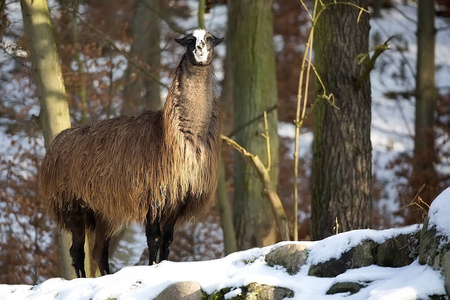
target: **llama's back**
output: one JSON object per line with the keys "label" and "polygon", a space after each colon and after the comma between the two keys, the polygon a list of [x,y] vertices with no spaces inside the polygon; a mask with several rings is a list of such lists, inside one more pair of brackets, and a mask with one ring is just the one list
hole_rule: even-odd
{"label": "llama's back", "polygon": [[124,116],[71,128],[63,131],[55,138],[48,150],[43,162],[40,173],[39,182],[41,199],[55,216],[59,223],[63,222],[61,214],[76,202],[91,209],[95,213],[99,213],[107,221],[114,227],[135,221],[144,221],[146,212],[142,207],[148,200],[148,188],[153,172],[149,166],[155,166],[155,152],[161,149],[161,140],[162,130],[158,129],[160,125],[161,112],[145,112],[140,114],[131,116]]}

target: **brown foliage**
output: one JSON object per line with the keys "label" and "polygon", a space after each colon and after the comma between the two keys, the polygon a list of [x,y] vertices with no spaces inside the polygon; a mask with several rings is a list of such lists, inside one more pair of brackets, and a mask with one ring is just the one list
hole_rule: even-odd
{"label": "brown foliage", "polygon": [[[46,278],[56,276],[58,272],[57,263],[59,256],[53,241],[54,237],[52,229],[52,224],[48,219],[44,208],[37,197],[37,187],[36,176],[40,158],[39,151],[43,148],[34,137],[30,137],[27,143],[20,142],[14,136],[10,145],[5,145],[10,152],[3,157],[0,163],[0,229],[2,233],[0,239],[0,283],[17,284],[33,284],[41,282]],[[34,131],[32,126],[28,130]]]}
{"label": "brown foliage", "polygon": [[413,172],[414,159],[411,155],[404,153],[399,156],[389,163],[389,168],[394,169],[402,208],[398,214],[404,217],[407,224],[421,223],[428,210],[428,207],[436,196],[444,189],[450,185],[450,172],[448,168],[448,158],[450,154],[449,142],[450,138],[450,125],[448,120],[450,113],[449,105],[450,93],[444,94],[442,92],[438,95],[437,104],[437,116],[436,123],[434,128],[436,153],[425,158],[427,159],[438,158],[433,163],[436,169],[432,172],[426,170],[416,173]]}

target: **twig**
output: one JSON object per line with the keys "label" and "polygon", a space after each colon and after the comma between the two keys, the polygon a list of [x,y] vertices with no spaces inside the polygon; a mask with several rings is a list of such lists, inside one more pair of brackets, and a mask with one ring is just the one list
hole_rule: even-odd
{"label": "twig", "polygon": [[335,232],[336,235],[339,234],[339,229],[340,225],[338,221],[338,219],[336,216],[335,223],[335,227],[332,228],[336,231]]}
{"label": "twig", "polygon": [[270,142],[270,137],[268,127],[267,114],[265,110],[264,113],[264,118],[265,134],[262,134],[266,141],[267,159],[267,171],[270,172],[271,165],[271,161]]}
{"label": "twig", "polygon": [[375,51],[369,61],[366,65],[363,73],[358,79],[355,83],[356,90],[357,89],[359,89],[364,81],[367,79],[370,74],[370,73],[374,68],[376,60],[383,52],[389,49],[388,47],[390,40],[394,38],[394,36],[392,36],[387,39],[384,44],[374,46],[370,51],[369,49],[369,53],[361,55],[358,64],[360,64],[368,57],[370,52],[373,50]]}
{"label": "twig", "polygon": [[[160,81],[157,77],[136,62],[134,58],[133,58],[126,52],[121,49],[115,44],[114,40],[105,33],[100,30],[83,19],[78,12],[73,12],[77,17],[80,22],[99,35],[115,50],[124,56],[126,60],[144,74],[162,86],[168,90],[169,86]],[[70,10],[67,6],[63,6],[66,7],[64,8],[70,11]]]}
{"label": "twig", "polygon": [[258,115],[254,118],[250,120],[233,130],[228,136],[233,136],[238,132],[246,127],[264,117],[264,112],[265,112],[269,113],[276,109],[278,105],[276,104],[271,107],[270,107],[262,113]]}
{"label": "twig", "polygon": [[423,205],[427,207],[429,210],[429,204],[424,201],[423,200],[420,196],[420,194],[424,188],[425,188],[426,184],[423,184],[419,189],[415,196],[413,198],[408,204],[403,206],[401,209],[404,209],[413,206],[417,206],[423,213],[427,214],[428,210],[421,205]]}
{"label": "twig", "polygon": [[153,7],[146,2],[141,0],[140,3],[147,7],[150,10],[154,13],[168,25],[170,29],[175,32],[180,34],[185,35],[186,33],[187,32],[177,26],[175,22],[172,21],[165,15],[157,9]]}

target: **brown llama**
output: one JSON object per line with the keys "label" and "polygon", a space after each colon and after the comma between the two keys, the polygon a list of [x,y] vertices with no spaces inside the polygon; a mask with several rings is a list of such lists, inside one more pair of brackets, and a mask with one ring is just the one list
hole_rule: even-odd
{"label": "brown llama", "polygon": [[39,179],[40,196],[59,225],[72,233],[72,244],[70,251],[77,277],[85,277],[84,260],[85,228],[95,230],[95,242],[92,255],[98,266],[102,275],[110,273],[108,259],[109,240],[124,226],[137,221],[145,225],[150,264],[155,263],[159,249],[159,261],[167,259],[176,221],[190,219],[206,212],[214,198],[217,184],[220,149],[220,106],[214,90],[214,76],[212,62],[214,49],[223,39],[214,36],[201,28],[186,36],[175,41],[187,48],[176,69],[164,107],[159,111],[147,111],[129,116],[121,116],[68,129],[57,135],[48,150],[41,167]]}

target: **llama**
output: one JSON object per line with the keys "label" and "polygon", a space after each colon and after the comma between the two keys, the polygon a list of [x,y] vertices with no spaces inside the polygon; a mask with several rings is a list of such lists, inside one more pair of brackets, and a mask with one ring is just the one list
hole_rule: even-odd
{"label": "llama", "polygon": [[57,135],[47,151],[40,170],[39,185],[41,199],[55,217],[59,226],[72,233],[72,244],[70,251],[77,277],[85,277],[84,260],[85,229],[96,231],[92,255],[102,275],[109,274],[108,251],[110,238],[119,232],[122,226],[135,222],[144,223],[149,253],[149,264],[156,264],[159,251],[159,261],[168,259],[175,223],[179,220],[187,220],[206,212],[213,201],[217,185],[220,148],[220,106],[214,90],[214,76],[212,62],[215,47],[223,40],[202,29],[197,29],[185,37],[174,41],[187,48],[176,69],[164,107],[158,111],[148,111],[128,116],[121,116],[68,129]]}

